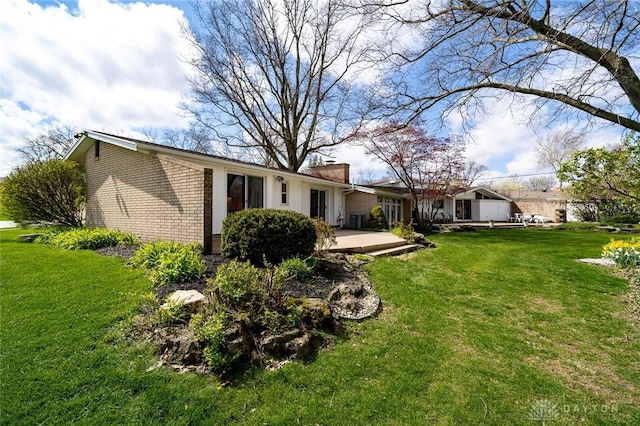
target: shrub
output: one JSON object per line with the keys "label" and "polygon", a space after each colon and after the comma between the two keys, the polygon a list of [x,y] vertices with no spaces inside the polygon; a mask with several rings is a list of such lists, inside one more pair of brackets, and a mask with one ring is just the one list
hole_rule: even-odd
{"label": "shrub", "polygon": [[303,281],[312,277],[314,269],[316,263],[314,257],[310,257],[306,259],[295,258],[287,259],[277,266],[276,271],[284,280],[289,279],[297,279]]}
{"label": "shrub", "polygon": [[137,239],[133,234],[117,230],[111,230],[104,228],[84,228],[70,229],[60,228],[58,229],[52,229],[37,238],[35,242],[39,243],[50,244],[57,248],[71,250],[94,250],[105,247],[110,247],[120,245],[133,245],[137,243]]}
{"label": "shrub", "polygon": [[414,243],[415,239],[413,227],[411,223],[404,224],[404,222],[397,222],[395,227],[392,229],[392,233],[397,236],[406,240],[410,243]]}
{"label": "shrub", "polygon": [[619,213],[608,216],[603,217],[602,223],[608,225],[634,224],[640,223],[640,213],[632,213],[626,212],[628,213]]}
{"label": "shrub", "polygon": [[633,238],[629,240],[617,240],[613,239],[607,244],[603,246],[603,251],[602,256],[613,260],[619,268],[631,268],[640,265],[640,238]]}
{"label": "shrub", "polygon": [[82,211],[84,200],[85,183],[82,170],[78,164],[74,162],[61,160],[51,160],[42,162],[30,163],[11,172],[0,184],[0,197],[6,214],[13,220],[23,225],[32,223],[49,222],[70,226],[80,226],[82,222]]}
{"label": "shrub", "polygon": [[175,242],[156,241],[156,242],[142,245],[136,252],[129,262],[132,266],[145,269],[149,275],[150,279],[154,285],[162,285],[187,282],[200,277],[205,273],[205,265],[202,259],[200,246],[196,243],[186,244]]}
{"label": "shrub", "polygon": [[224,255],[244,261],[249,261],[256,266],[263,266],[266,262],[272,264],[278,264],[284,259],[296,257],[308,257],[314,252],[317,235],[314,223],[306,216],[297,212],[273,209],[247,209],[227,216],[223,222],[222,241],[222,250]]}
{"label": "shrub", "polygon": [[380,205],[374,205],[371,210],[367,226],[374,229],[384,229],[388,228],[388,222]]}
{"label": "shrub", "polygon": [[182,302],[170,300],[164,305],[159,307],[159,308],[155,313],[155,318],[158,323],[165,326],[172,326],[180,324],[185,324],[188,316],[188,313],[186,309],[186,305]]}
{"label": "shrub", "polygon": [[316,245],[317,249],[321,252],[326,250],[337,243],[335,230],[332,226],[321,219],[319,219],[315,222],[316,232]]}
{"label": "shrub", "polygon": [[216,309],[227,313],[236,320],[240,320],[244,325],[259,334],[265,329],[276,331],[289,324],[297,317],[289,313],[290,307],[281,292],[280,284],[288,270],[287,265],[297,264],[296,271],[308,268],[303,260],[285,262],[285,268],[265,269],[260,269],[248,262],[241,262],[234,260],[218,267],[215,279],[209,281],[209,287],[212,292],[217,303]]}
{"label": "shrub", "polygon": [[196,337],[203,347],[203,355],[208,365],[214,372],[219,373],[228,368],[235,360],[236,356],[232,356],[224,347],[225,328],[228,322],[223,311],[207,315],[201,313],[195,314],[191,317],[190,324]]}
{"label": "shrub", "polygon": [[221,299],[220,301],[223,306],[228,307],[235,311],[247,311],[251,313],[258,313],[263,310],[266,301],[268,296],[268,291],[265,281],[266,275],[264,271],[254,266],[249,262],[240,262],[235,260],[226,264],[220,265],[217,270],[215,279],[209,281],[209,288]]}

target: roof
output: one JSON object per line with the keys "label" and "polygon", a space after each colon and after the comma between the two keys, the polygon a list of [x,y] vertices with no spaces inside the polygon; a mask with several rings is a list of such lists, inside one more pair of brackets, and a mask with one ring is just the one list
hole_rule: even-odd
{"label": "roof", "polygon": [[255,170],[265,170],[285,176],[294,176],[305,180],[320,181],[324,183],[345,188],[350,188],[349,184],[334,181],[301,173],[266,166],[253,163],[195,151],[163,145],[122,136],[96,131],[85,131],[80,133],[76,142],[65,155],[64,159],[75,160],[73,161],[83,162],[86,153],[93,145],[94,141],[100,141],[133,151],[147,154],[155,152],[173,156],[212,164],[227,165],[238,165]]}
{"label": "roof", "polygon": [[511,202],[512,200],[508,197],[504,195],[500,194],[485,186],[477,186],[475,187],[471,187],[464,189],[460,189],[449,194],[446,196],[453,197],[474,192],[479,192],[497,199],[499,199]]}
{"label": "roof", "polygon": [[371,194],[386,196],[398,196],[401,198],[407,198],[409,195],[407,188],[398,188],[380,187],[369,185],[352,185],[351,190]]}
{"label": "roof", "polygon": [[515,200],[544,200],[548,201],[561,200],[565,200],[568,198],[566,193],[562,191],[542,191],[520,190],[513,190],[504,192],[511,198]]}

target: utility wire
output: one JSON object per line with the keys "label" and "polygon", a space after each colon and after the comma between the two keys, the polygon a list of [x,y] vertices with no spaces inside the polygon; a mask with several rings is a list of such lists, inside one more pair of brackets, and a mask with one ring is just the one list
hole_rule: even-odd
{"label": "utility wire", "polygon": [[526,174],[514,174],[507,176],[498,176],[486,177],[482,177],[475,179],[476,181],[480,180],[501,179],[506,179],[514,177],[528,177],[544,175],[554,175],[557,173],[553,172],[540,172],[542,173]]}

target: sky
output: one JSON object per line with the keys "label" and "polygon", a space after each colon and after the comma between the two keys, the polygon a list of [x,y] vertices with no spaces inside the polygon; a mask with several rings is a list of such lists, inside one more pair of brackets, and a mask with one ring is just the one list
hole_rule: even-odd
{"label": "sky", "polygon": [[[189,91],[187,78],[191,70],[184,60],[194,54],[181,34],[181,27],[189,24],[192,13],[188,0],[156,0],[144,2],[105,0],[45,1],[2,0],[0,10],[0,176],[5,176],[21,162],[17,150],[28,139],[45,133],[51,128],[69,125],[75,127],[143,138],[148,134],[162,134],[165,129],[186,129],[189,121],[180,108]],[[535,146],[537,140],[566,125],[533,129],[527,122],[526,105],[514,112],[507,102],[497,102],[486,109],[491,112],[474,118],[471,129],[464,128],[459,117],[450,114],[445,123],[452,133],[464,134],[468,138],[467,157],[489,168],[485,182],[514,174],[527,175],[549,171],[537,165]],[[356,178],[359,173],[372,172],[380,176],[384,175],[385,166],[364,155],[360,148],[342,147],[333,154],[331,159],[351,164],[351,177]],[[620,128],[606,128],[589,134],[585,140],[585,146],[601,146],[620,142]]]}

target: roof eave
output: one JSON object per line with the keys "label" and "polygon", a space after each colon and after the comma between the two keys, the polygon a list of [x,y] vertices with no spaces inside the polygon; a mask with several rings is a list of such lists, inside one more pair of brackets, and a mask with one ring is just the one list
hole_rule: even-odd
{"label": "roof eave", "polygon": [[115,136],[93,131],[85,131],[70,150],[65,155],[64,159],[74,160],[82,163],[86,152],[92,145],[97,140],[112,144],[133,151],[147,154],[155,152],[205,163],[221,164],[230,167],[243,168],[263,173],[267,170],[274,174],[298,178],[306,181],[318,183],[325,185],[339,186],[346,189],[352,187],[347,183],[343,183],[285,170],[274,169],[254,164],[236,161],[219,157],[214,157],[198,153],[185,150],[179,150],[152,143],[146,143],[143,141],[136,141],[120,138]]}

